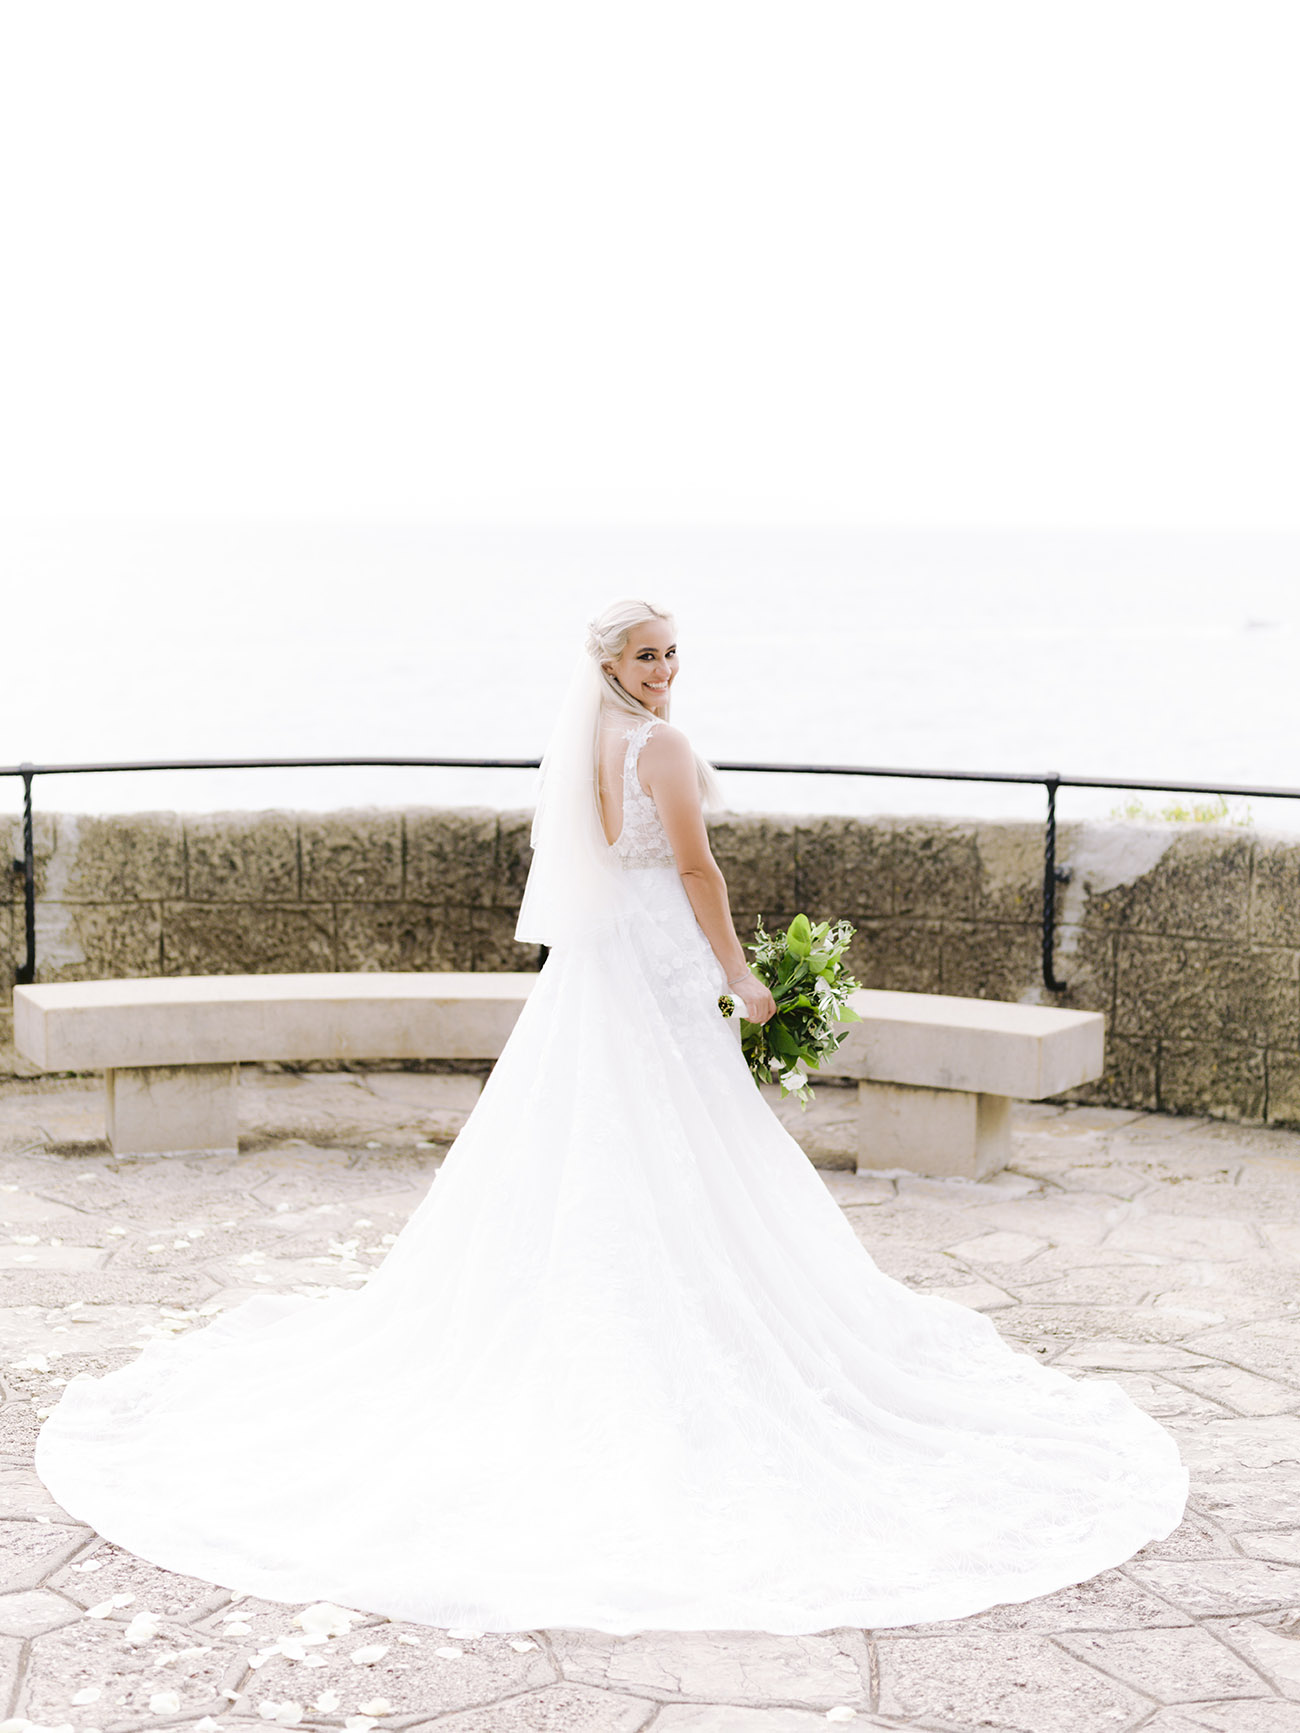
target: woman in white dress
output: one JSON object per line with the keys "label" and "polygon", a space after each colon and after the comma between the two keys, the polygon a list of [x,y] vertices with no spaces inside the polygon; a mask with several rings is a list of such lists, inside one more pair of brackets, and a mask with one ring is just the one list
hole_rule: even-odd
{"label": "woman in white dress", "polygon": [[1188,1480],[1173,1437],[1110,1380],[1073,1378],[1005,1342],[983,1314],[885,1276],[859,1242],[816,1171],[757,1091],[716,997],[727,981],[755,1019],[772,1015],[768,992],[746,969],[700,809],[712,775],[665,719],[677,662],[673,620],[647,603],[625,603],[594,621],[546,755],[518,936],[553,947],[512,1035],[434,1182],[366,1287],[329,1296],[257,1295],[188,1336],[150,1344],[134,1362],[101,1378],[74,1377],[39,1433],[35,1465],[56,1500],[102,1534],[159,1565],[284,1602],[321,1600],[446,1628],[756,1629],[789,1634],[945,1619],[1044,1594],[1118,1564],[1182,1520]]}

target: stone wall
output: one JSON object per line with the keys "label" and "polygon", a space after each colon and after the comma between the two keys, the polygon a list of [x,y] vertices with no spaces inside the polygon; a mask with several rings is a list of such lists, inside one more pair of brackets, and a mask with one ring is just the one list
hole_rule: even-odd
{"label": "stone wall", "polygon": [[[802,908],[815,918],[844,915],[859,927],[851,962],[865,985],[1098,1009],[1107,1013],[1108,1073],[1076,1096],[1113,1105],[1300,1126],[1300,841],[1229,827],[1092,823],[1061,826],[1057,857],[1071,877],[1058,896],[1057,975],[1069,984],[1060,996],[1045,994],[1040,969],[1042,830],[1034,824],[722,814],[709,828],[743,938],[760,912],[772,927]],[[536,968],[540,954],[512,940],[528,859],[528,813],[469,809],[365,809],[337,813],[38,815],[38,978],[43,981],[122,975],[359,970]],[[8,994],[23,947],[21,874],[12,873],[0,913],[0,1072],[14,1071]],[[20,828],[9,820],[5,859],[17,855]]]}

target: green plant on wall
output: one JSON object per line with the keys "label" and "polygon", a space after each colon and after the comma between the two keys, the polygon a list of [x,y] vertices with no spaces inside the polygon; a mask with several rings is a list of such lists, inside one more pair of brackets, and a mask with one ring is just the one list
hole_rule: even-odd
{"label": "green plant on wall", "polygon": [[1254,823],[1250,805],[1233,806],[1224,795],[1218,795],[1212,800],[1194,801],[1188,806],[1177,800],[1158,808],[1147,806],[1140,800],[1133,796],[1122,804],[1111,809],[1109,817],[1138,822],[1195,822],[1246,826]]}

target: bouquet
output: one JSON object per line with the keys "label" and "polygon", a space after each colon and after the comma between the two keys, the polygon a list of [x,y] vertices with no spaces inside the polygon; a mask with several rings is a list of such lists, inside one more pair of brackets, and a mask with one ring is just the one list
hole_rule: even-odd
{"label": "bouquet", "polygon": [[[741,1018],[741,1049],[757,1084],[778,1080],[782,1097],[795,1093],[805,1108],[812,1096],[810,1079],[796,1067],[799,1060],[814,1070],[840,1046],[846,1031],[835,1027],[861,1021],[846,1001],[860,983],[848,973],[841,959],[856,930],[846,921],[813,923],[801,912],[782,933],[768,934],[760,916],[753,943],[746,948],[754,955],[753,972],[768,987],[776,1003],[776,1014],[764,1025]],[[723,1015],[732,1016],[736,1007],[735,997],[728,993],[718,999]]]}

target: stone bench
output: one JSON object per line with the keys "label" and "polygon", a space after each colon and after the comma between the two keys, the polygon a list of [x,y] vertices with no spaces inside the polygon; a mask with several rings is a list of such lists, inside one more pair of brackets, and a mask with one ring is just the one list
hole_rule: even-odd
{"label": "stone bench", "polygon": [[[424,1058],[490,1060],[498,1056],[537,977],[534,973],[410,972],[144,978],[24,986],[14,989],[15,1048],[44,1070],[105,1070],[107,1136],[114,1153],[143,1154],[236,1149],[239,1062]],[[1046,1097],[1101,1075],[1104,1047],[1102,1014],[936,995],[860,990],[851,1002],[864,1021],[851,1027],[823,1075],[858,1080],[858,1171],[899,1167],[926,1174],[980,1177],[1005,1165],[1010,1153],[1010,1101]]]}
{"label": "stone bench", "polygon": [[861,989],[849,1001],[863,1022],[850,1026],[844,1042],[824,1068],[823,1075],[858,1079],[858,1172],[898,1166],[924,1175],[982,1177],[1005,1166],[1010,1157],[1010,1106],[1013,1099],[1040,1100],[1101,1076],[1104,1060],[1103,1014],[953,996]]}
{"label": "stone bench", "polygon": [[427,1058],[490,1060],[498,1056],[537,977],[536,973],[403,973],[322,973],[115,979],[14,988],[14,1045],[20,1055],[46,1070],[105,1070],[107,1139],[115,1153],[136,1155],[237,1149],[237,1086],[239,1062]]}

